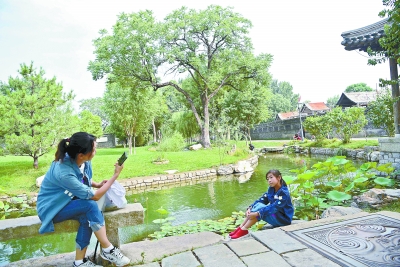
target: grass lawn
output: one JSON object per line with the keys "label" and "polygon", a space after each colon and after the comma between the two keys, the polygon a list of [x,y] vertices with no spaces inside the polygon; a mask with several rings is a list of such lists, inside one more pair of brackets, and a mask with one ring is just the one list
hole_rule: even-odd
{"label": "grass lawn", "polygon": [[[120,175],[119,179],[149,176],[160,174],[166,174],[165,170],[177,170],[181,172],[205,169],[218,166],[222,164],[230,164],[249,157],[248,150],[244,141],[236,142],[237,149],[235,154],[229,155],[223,152],[223,148],[215,147],[211,149],[203,149],[195,151],[167,152],[163,153],[156,151],[151,147],[136,147],[136,154],[130,155],[124,164],[124,169]],[[37,192],[36,182],[36,178],[45,174],[54,158],[55,150],[39,158],[39,169],[33,169],[33,158],[24,156],[0,156],[0,188],[3,192],[0,191],[0,195],[8,194],[14,195],[31,192]],[[128,151],[128,148],[99,148],[96,155],[92,160],[94,176],[93,181],[100,181],[111,178],[114,169],[113,165],[124,151]],[[281,146],[288,141],[283,140],[281,141],[257,141],[253,142],[256,148]],[[151,162],[161,156],[169,160],[168,164],[157,165]],[[230,150],[231,145],[224,148]],[[234,142],[229,143],[234,145]]]}
{"label": "grass lawn", "polygon": [[[223,151],[229,150],[235,142],[231,141],[229,145],[225,147],[215,147],[211,149],[203,149],[195,151],[166,152],[162,154],[149,146],[136,148],[136,154],[130,155],[124,165],[124,169],[120,175],[119,179],[150,176],[161,174],[166,174],[165,170],[178,170],[178,172],[182,172],[205,169],[218,166],[222,164],[230,164],[249,157],[248,150],[245,141],[240,141],[236,143],[237,149],[233,155],[229,155]],[[25,156],[0,156],[0,195],[14,195],[31,192],[37,192],[36,182],[36,178],[45,174],[54,158],[55,150],[39,158],[39,169],[33,169],[33,158]],[[252,142],[256,148],[269,147],[280,147],[284,145],[298,144],[304,146],[314,146],[336,148],[334,147],[352,148],[352,149],[378,145],[377,139],[352,139],[349,144],[344,145],[337,139],[329,139],[320,144],[309,141],[301,142],[290,140],[256,140]],[[126,148],[99,148],[96,155],[92,161],[94,174],[93,181],[101,181],[109,178],[113,175],[114,164],[122,153],[129,150]],[[169,160],[168,164],[157,165],[152,162],[161,156]]]}

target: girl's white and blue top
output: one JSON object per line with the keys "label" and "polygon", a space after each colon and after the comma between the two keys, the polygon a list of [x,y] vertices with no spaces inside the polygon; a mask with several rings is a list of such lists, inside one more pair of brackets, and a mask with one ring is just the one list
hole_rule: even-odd
{"label": "girl's white and blue top", "polygon": [[[276,193],[274,187],[269,187],[268,191],[262,195],[259,199],[254,202],[250,207],[254,211],[259,212],[261,219],[266,218],[269,216],[275,217],[278,222],[282,225],[290,225],[294,214],[294,208],[291,199],[289,191],[287,186],[282,186]],[[263,204],[265,205],[258,205]]]}

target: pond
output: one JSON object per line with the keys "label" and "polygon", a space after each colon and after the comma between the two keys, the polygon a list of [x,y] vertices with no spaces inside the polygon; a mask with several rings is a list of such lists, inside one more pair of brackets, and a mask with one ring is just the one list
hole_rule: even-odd
{"label": "pond", "polygon": [[[314,157],[280,154],[269,154],[265,157],[261,156],[257,167],[249,180],[245,182],[240,182],[237,176],[221,176],[211,182],[201,183],[185,186],[179,186],[168,189],[140,193],[127,196],[128,203],[140,202],[146,210],[145,215],[145,224],[133,227],[127,227],[120,230],[120,237],[123,243],[133,242],[143,240],[150,234],[160,229],[160,225],[151,222],[160,218],[159,213],[155,211],[161,207],[167,210],[170,216],[176,218],[171,224],[176,225],[195,220],[208,219],[214,220],[229,217],[233,211],[245,210],[251,203],[267,190],[268,185],[265,179],[266,172],[271,169],[279,169],[283,176],[293,175],[289,170],[303,167],[305,164],[309,166],[319,161],[323,161],[328,157]],[[5,242],[0,242],[0,266],[4,266],[8,263],[24,259],[46,256],[62,253],[75,251],[75,233],[30,238],[19,240],[12,240]],[[89,249],[94,250],[95,238],[93,238]]]}

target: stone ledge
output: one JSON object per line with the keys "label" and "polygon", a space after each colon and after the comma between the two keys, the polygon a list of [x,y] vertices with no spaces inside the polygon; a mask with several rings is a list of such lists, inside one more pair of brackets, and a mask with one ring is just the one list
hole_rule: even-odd
{"label": "stone ledge", "polygon": [[[106,212],[104,213],[108,236],[111,243],[118,246],[120,245],[120,240],[118,234],[118,228],[127,226],[131,226],[141,224],[144,222],[144,214],[142,205],[138,202],[133,204],[128,204],[125,208],[113,211]],[[38,216],[29,216],[27,217],[23,217],[11,219],[0,220],[0,241],[4,241],[12,239],[18,239],[37,236],[42,236],[39,233],[39,229],[41,225],[41,222]],[[79,224],[77,221],[72,220],[68,220],[63,222],[55,224],[55,232],[43,234],[45,235],[75,232],[77,231]]]}
{"label": "stone ledge", "polygon": [[400,150],[400,138],[378,138],[379,146],[380,151],[389,152],[399,152]]}

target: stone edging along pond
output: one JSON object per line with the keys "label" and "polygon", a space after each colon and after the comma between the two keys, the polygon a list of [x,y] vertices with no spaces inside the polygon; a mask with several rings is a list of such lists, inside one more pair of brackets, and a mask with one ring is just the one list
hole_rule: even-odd
{"label": "stone edging along pond", "polygon": [[[145,191],[165,189],[178,186],[177,184],[184,186],[204,182],[216,180],[218,175],[231,175],[229,174],[249,176],[243,179],[248,179],[258,162],[258,155],[257,154],[246,160],[240,161],[235,164],[231,164],[204,170],[193,171],[178,173],[159,175],[148,177],[137,177],[118,180],[120,184],[124,186],[128,195]],[[392,157],[382,152],[378,151],[379,147],[375,146],[364,147],[363,149],[317,148],[313,147],[309,148],[305,148],[297,146],[292,146],[295,153],[333,156],[337,155],[341,155],[357,159],[374,162],[378,162],[383,164],[391,161],[386,159]],[[23,202],[31,206],[35,206],[36,202],[37,193],[31,194],[23,194],[16,196],[23,200]],[[13,201],[11,197],[5,196],[0,197],[0,201],[12,203]],[[256,149],[256,151],[262,151],[262,147],[261,149]]]}
{"label": "stone edging along pond", "polygon": [[[258,154],[248,159],[240,161],[235,164],[231,164],[209,169],[170,174],[152,176],[150,177],[137,177],[125,179],[118,179],[118,181],[126,190],[126,195],[147,191],[165,189],[178,186],[176,185],[178,184],[182,186],[211,181],[216,180],[218,175],[227,175],[231,174],[240,175],[248,175],[250,179],[251,174],[258,163]],[[36,206],[37,192],[29,195],[25,194],[18,195],[17,197],[22,199],[23,202],[31,206]],[[0,201],[16,204],[11,197],[5,196],[0,197]]]}
{"label": "stone edging along pond", "polygon": [[384,153],[379,151],[379,146],[367,146],[362,149],[353,149],[331,148],[320,148],[314,147],[306,148],[298,146],[293,146],[295,153],[308,154],[315,155],[338,156],[345,156],[350,157],[354,159],[360,159],[373,162],[378,162],[380,159],[380,157],[384,157]]}

